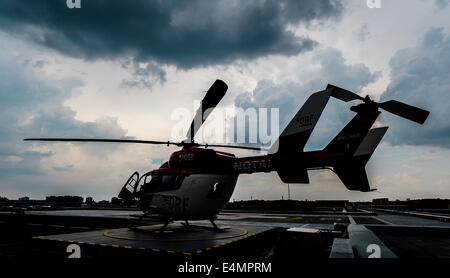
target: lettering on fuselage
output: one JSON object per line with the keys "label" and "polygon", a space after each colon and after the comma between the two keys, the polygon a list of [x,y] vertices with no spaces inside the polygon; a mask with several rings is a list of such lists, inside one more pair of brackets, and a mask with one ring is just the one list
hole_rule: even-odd
{"label": "lettering on fuselage", "polygon": [[297,121],[299,125],[299,127],[311,126],[313,124],[313,120],[314,114],[309,115],[296,118],[295,119],[296,123]]}
{"label": "lettering on fuselage", "polygon": [[271,163],[270,159],[264,159],[264,160],[244,161],[238,161],[234,162],[234,171],[268,171],[271,167]]}
{"label": "lettering on fuselage", "polygon": [[194,159],[194,154],[192,153],[188,153],[184,154],[179,154],[178,158],[179,160],[179,162],[188,161],[193,161]]}
{"label": "lettering on fuselage", "polygon": [[170,195],[164,195],[163,198],[164,198],[164,202],[168,208],[170,210],[176,212],[185,212],[188,205],[189,198],[181,198],[176,196]]}

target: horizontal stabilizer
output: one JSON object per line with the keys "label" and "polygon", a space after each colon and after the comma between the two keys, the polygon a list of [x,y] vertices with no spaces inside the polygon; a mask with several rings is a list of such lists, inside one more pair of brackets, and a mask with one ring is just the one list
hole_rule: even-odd
{"label": "horizontal stabilizer", "polygon": [[338,166],[334,167],[334,171],[338,176],[347,189],[354,191],[358,191],[367,192],[371,191],[369,183],[366,172],[364,166],[358,165],[347,165],[343,166]]}
{"label": "horizontal stabilizer", "polygon": [[372,128],[364,138],[358,148],[357,148],[350,161],[334,166],[334,171],[349,190],[367,192],[371,191],[365,168],[365,166],[389,127]]}

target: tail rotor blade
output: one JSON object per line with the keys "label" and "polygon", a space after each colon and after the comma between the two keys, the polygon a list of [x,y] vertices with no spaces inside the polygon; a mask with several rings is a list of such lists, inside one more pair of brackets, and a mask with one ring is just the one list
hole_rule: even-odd
{"label": "tail rotor blade", "polygon": [[378,106],[383,109],[398,116],[405,118],[418,123],[423,124],[427,118],[430,112],[410,105],[394,100],[390,100],[390,101],[379,103]]}
{"label": "tail rotor blade", "polygon": [[329,84],[328,83],[327,90],[330,89],[332,90],[331,96],[335,97],[336,98],[345,102],[347,102],[355,100],[364,100],[364,98],[352,92],[333,85]]}

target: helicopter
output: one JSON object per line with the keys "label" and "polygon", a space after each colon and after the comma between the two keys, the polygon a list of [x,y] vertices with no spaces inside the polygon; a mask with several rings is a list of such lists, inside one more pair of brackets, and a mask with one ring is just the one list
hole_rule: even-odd
{"label": "helicopter", "polygon": [[[26,138],[25,141],[86,142],[136,143],[143,144],[175,145],[182,148],[175,152],[158,168],[141,175],[137,172],[133,173],[121,190],[118,196],[126,202],[137,201],[137,206],[147,215],[156,215],[165,220],[161,232],[171,222],[176,220],[183,221],[188,224],[188,220],[209,220],[215,230],[219,230],[214,221],[216,217],[229,201],[234,191],[239,175],[276,171],[283,183],[309,183],[308,171],[328,169],[334,172],[348,190],[366,192],[375,191],[370,187],[365,168],[367,163],[389,127],[372,127],[379,115],[381,109],[420,124],[424,123],[429,115],[428,111],[394,100],[380,103],[373,101],[368,95],[364,98],[355,93],[330,84],[324,90],[313,93],[300,109],[267,152],[263,155],[240,157],[228,152],[217,151],[211,148],[228,148],[265,151],[261,148],[238,145],[200,144],[194,141],[195,135],[208,116],[221,100],[228,89],[228,85],[223,81],[218,79],[212,85],[201,102],[187,133],[186,139],[180,142],[124,139],[53,138]],[[303,151],[305,146],[331,96],[345,102],[357,100],[363,102],[350,108],[356,114],[350,121],[324,149],[316,151]]]}

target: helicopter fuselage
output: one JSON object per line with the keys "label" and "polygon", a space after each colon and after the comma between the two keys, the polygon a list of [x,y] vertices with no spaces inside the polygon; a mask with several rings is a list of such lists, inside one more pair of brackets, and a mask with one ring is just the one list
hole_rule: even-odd
{"label": "helicopter fuselage", "polygon": [[[234,191],[239,175],[261,172],[270,172],[280,168],[289,167],[284,163],[288,162],[299,168],[303,167],[305,172],[309,169],[313,169],[319,165],[328,165],[337,158],[343,157],[343,153],[335,153],[325,154],[317,151],[307,152],[290,157],[282,157],[271,155],[267,155],[237,158],[232,154],[204,148],[189,147],[173,153],[168,161],[162,164],[159,168],[142,175],[136,182],[133,195],[138,199],[138,207],[145,212],[174,219],[185,220],[208,219],[215,216],[226,206]],[[306,176],[297,176],[301,181],[308,182],[307,173]],[[297,173],[303,174],[302,170]]]}
{"label": "helicopter fuselage", "polygon": [[[237,175],[221,174],[192,174],[185,175],[178,189],[150,193],[145,191],[141,194],[137,205],[144,211],[152,214],[156,214],[174,219],[186,220],[207,219],[218,214],[225,206],[231,197],[237,182]],[[151,175],[162,175],[164,180],[167,175],[161,172],[152,172]]]}
{"label": "helicopter fuselage", "polygon": [[237,182],[238,174],[233,171],[233,163],[235,156],[231,154],[208,149],[195,148],[189,147],[173,153],[168,161],[159,168],[149,172],[141,176],[135,188],[135,195],[138,199],[138,207],[147,213],[156,214],[174,219],[190,220],[199,219],[208,219],[217,214],[224,208],[231,197]]}

